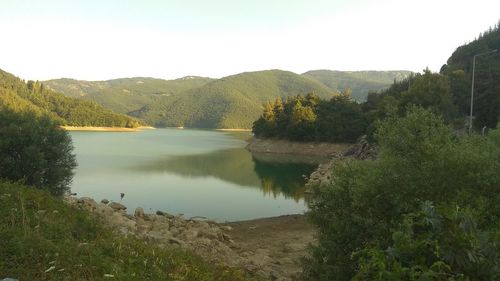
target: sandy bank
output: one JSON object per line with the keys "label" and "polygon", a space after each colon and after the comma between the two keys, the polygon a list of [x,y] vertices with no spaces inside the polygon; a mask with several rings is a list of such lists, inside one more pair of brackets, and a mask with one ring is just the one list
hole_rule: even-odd
{"label": "sandy bank", "polygon": [[64,130],[71,131],[81,131],[112,132],[135,132],[147,129],[156,129],[153,127],[144,126],[135,128],[113,127],[93,127],[87,126],[83,127],[73,126],[61,126]]}
{"label": "sandy bank", "polygon": [[283,154],[303,155],[312,156],[329,157],[345,153],[353,144],[341,143],[308,142],[294,142],[286,140],[266,139],[261,139],[253,137],[248,142],[246,149],[253,153],[260,153]]}
{"label": "sandy bank", "polygon": [[247,129],[237,128],[234,128],[230,129],[214,129],[217,131],[227,131],[232,132],[230,131],[243,132],[250,132],[253,130],[251,129]]}

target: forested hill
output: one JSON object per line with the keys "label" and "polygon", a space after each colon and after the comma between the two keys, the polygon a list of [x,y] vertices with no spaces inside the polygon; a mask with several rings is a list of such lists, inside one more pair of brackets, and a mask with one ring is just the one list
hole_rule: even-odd
{"label": "forested hill", "polygon": [[[490,29],[482,34],[475,40],[465,45],[458,47],[441,69],[441,73],[449,77],[451,86],[455,101],[458,107],[460,114],[464,116],[469,115],[472,74],[472,64],[474,56],[480,54],[476,57],[474,95],[474,115],[476,118],[474,122],[475,126],[480,128],[486,126],[490,128],[494,128],[499,120],[500,112],[500,21],[495,27]],[[488,52],[496,49],[498,51],[491,53]]]}
{"label": "forested hill", "polygon": [[31,111],[39,115],[48,115],[62,125],[79,126],[96,126],[119,127],[136,127],[140,125],[139,121],[126,115],[118,114],[106,109],[94,102],[76,99],[68,97],[49,89],[40,82],[29,81],[25,82],[11,74],[0,69],[0,108],[7,108],[17,112],[24,111]]}
{"label": "forested hill", "polygon": [[353,72],[331,71],[311,71],[301,75],[283,70],[266,70],[268,71],[247,72],[218,79],[190,76],[174,80],[166,80],[142,77],[119,79],[104,81],[82,81],[70,79],[63,79],[51,80],[44,82],[47,86],[72,97],[92,100],[117,112],[125,113],[141,119],[148,123],[158,127],[169,126],[201,127],[206,128],[250,128],[252,123],[259,115],[263,103],[281,97],[286,97],[313,92],[321,97],[328,98],[347,88],[352,89],[352,96],[360,101],[364,99],[368,90],[375,91],[389,86],[394,80],[398,80],[409,72],[405,71],[375,71]]}
{"label": "forested hill", "polygon": [[333,97],[337,92],[327,87],[316,80],[287,71],[275,70],[248,72],[222,78],[206,84],[201,87],[189,90],[174,98],[164,98],[154,104],[150,104],[130,114],[157,126],[179,126],[205,128],[251,128],[252,124],[260,115],[263,103],[269,100],[273,100],[278,97],[287,97],[305,93],[314,92],[319,96],[325,98]]}
{"label": "forested hill", "polygon": [[302,75],[316,79],[332,89],[341,92],[348,88],[352,91],[352,98],[358,102],[365,101],[369,92],[376,92],[388,88],[395,80],[400,81],[409,76],[413,72],[409,71],[343,71],[323,70],[313,70],[305,73]]}
{"label": "forested hill", "polygon": [[116,112],[125,113],[136,110],[147,104],[153,103],[157,100],[163,97],[171,97],[193,88],[200,87],[214,79],[194,76],[188,76],[179,79],[171,80],[167,80],[144,77],[125,78],[102,81],[88,81],[69,79],[66,78],[44,81],[44,84],[50,88],[71,97],[92,100]]}

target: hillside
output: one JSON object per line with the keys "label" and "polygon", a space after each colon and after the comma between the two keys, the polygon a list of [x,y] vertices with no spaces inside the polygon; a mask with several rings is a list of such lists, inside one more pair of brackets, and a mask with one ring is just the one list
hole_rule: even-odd
{"label": "hillside", "polygon": [[309,71],[302,75],[280,70],[268,70],[266,71],[248,72],[217,79],[190,76],[174,80],[166,80],[142,77],[118,79],[105,81],[82,81],[70,79],[57,79],[43,82],[49,87],[71,97],[92,100],[105,107],[117,112],[129,114],[157,127],[174,126],[209,128],[250,128],[253,121],[259,116],[263,103],[274,100],[278,97],[285,97],[312,92],[323,98],[328,98],[347,88],[351,88],[354,100],[363,101],[369,91],[376,91],[388,87],[395,79],[399,80],[412,73],[408,71],[366,71],[350,72],[323,70]]}
{"label": "hillside", "polygon": [[45,81],[44,84],[50,88],[71,97],[92,100],[116,112],[125,113],[136,110],[147,104],[152,103],[162,97],[167,97],[178,94],[190,89],[199,87],[213,80],[214,79],[194,76],[188,76],[179,79],[171,80],[167,80],[144,77],[125,78],[103,81],[88,81],[69,79],[65,78]]}
{"label": "hillside", "polygon": [[153,104],[148,105],[130,114],[156,126],[177,126],[207,128],[250,128],[253,121],[257,119],[261,112],[263,103],[280,97],[284,98],[300,94],[312,92],[323,98],[332,97],[336,92],[317,81],[313,79],[290,72],[278,70],[266,70],[268,71],[248,72],[222,78],[209,83],[201,87],[192,89],[183,93],[175,99],[164,98]]}
{"label": "hillside", "polygon": [[140,122],[131,117],[115,113],[91,101],[85,101],[68,97],[46,88],[43,83],[31,81],[25,82],[11,74],[4,71],[0,70],[0,107],[6,107],[17,112],[22,111],[32,111],[39,115],[45,114],[58,121],[61,125],[80,126],[96,126],[119,127],[136,127],[140,125]]}
{"label": "hillside", "polygon": [[313,70],[307,72],[302,75],[316,79],[330,88],[339,92],[343,91],[344,89],[349,88],[352,90],[352,98],[360,102],[365,101],[369,91],[378,91],[387,88],[396,80],[401,80],[413,73],[410,71],[344,71],[322,70]]}
{"label": "hillside", "polygon": [[[497,124],[500,116],[500,27],[498,23],[495,28],[491,28],[480,36],[475,40],[456,49],[446,63],[441,69],[441,73],[449,77],[454,100],[458,107],[459,113],[463,116],[469,116],[472,74],[472,64],[474,55],[483,54],[476,58],[475,72],[474,99],[474,114],[475,118],[474,125],[477,129],[486,126],[493,129]],[[492,53],[487,53],[496,49],[499,51]]]}

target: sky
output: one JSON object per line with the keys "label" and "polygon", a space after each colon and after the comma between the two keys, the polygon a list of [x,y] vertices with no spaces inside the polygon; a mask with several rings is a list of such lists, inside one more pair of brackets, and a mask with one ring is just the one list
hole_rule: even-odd
{"label": "sky", "polygon": [[29,0],[0,0],[0,68],[24,79],[45,80],[64,77],[85,80],[101,80],[137,76],[173,79],[191,75],[218,78],[243,72],[271,69],[281,69],[300,73],[317,69],[346,70],[402,70],[421,71],[427,67],[437,72],[457,47],[472,40],[500,20],[500,0],[461,1],[457,0],[328,0],[96,0]]}

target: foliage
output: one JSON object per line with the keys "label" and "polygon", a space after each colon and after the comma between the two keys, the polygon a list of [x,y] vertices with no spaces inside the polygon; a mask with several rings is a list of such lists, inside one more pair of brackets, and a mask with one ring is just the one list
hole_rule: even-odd
{"label": "foliage", "polygon": [[314,92],[323,97],[331,97],[335,92],[316,80],[290,72],[275,70],[250,72],[222,78],[184,92],[176,96],[162,98],[155,103],[147,105],[139,110],[130,113],[131,115],[144,120],[156,126],[177,126],[207,128],[250,128],[259,115],[262,109],[261,104],[276,97],[284,98],[306,92]]}
{"label": "foliage", "polygon": [[[498,132],[492,132],[492,137],[468,136],[457,138],[438,116],[429,111],[411,106],[403,119],[394,114],[386,120],[378,123],[375,135],[380,145],[379,159],[371,161],[340,161],[334,164],[331,173],[333,183],[329,186],[315,187],[310,204],[310,219],[319,229],[318,234],[319,244],[311,248],[311,258],[304,263],[305,278],[309,280],[351,280],[359,270],[362,260],[358,254],[368,249],[388,249],[392,244],[392,230],[399,230],[408,214],[418,213],[423,202],[431,201],[438,205],[459,206],[473,211],[478,229],[487,232],[496,232],[496,239],[500,238],[500,176],[497,172],[500,168],[500,148],[498,140]],[[453,272],[462,272],[452,264],[448,264]],[[457,243],[453,247],[460,248]]]}
{"label": "foliage", "polygon": [[468,210],[444,206],[440,209],[434,207],[431,202],[423,202],[420,211],[403,216],[404,220],[392,234],[392,244],[386,249],[375,247],[362,251],[360,270],[353,279],[357,281],[366,280],[384,281],[415,280],[500,280],[500,240],[494,238],[492,233],[486,232],[478,229],[474,213]]}
{"label": "foliage", "polygon": [[348,89],[352,89],[352,98],[359,102],[363,102],[367,100],[367,95],[371,92],[377,92],[388,88],[393,82],[400,81],[412,74],[410,71],[343,71],[321,70],[315,70],[309,71],[302,75],[313,78],[321,82],[330,88],[338,92],[342,92]]}
{"label": "foliage", "polygon": [[[445,65],[441,69],[441,73],[449,77],[453,96],[459,110],[460,116],[469,116],[470,104],[473,56],[488,52],[495,49],[500,50],[500,26],[498,24],[482,34],[475,40],[457,48],[450,57]],[[474,112],[475,120],[473,124],[476,128],[481,128],[485,126],[490,128],[494,128],[499,120],[500,116],[500,51],[495,52],[497,53],[486,54],[476,57],[474,84]]]}
{"label": "foliage", "polygon": [[155,103],[163,99],[172,99],[190,89],[200,87],[212,81],[213,79],[203,77],[189,76],[183,78],[172,80],[167,80],[144,77],[125,78],[102,81],[84,81],[64,78],[45,81],[43,83],[47,86],[70,97],[83,99],[93,101],[116,112],[122,113],[126,113],[137,110],[145,105]]}
{"label": "foliage", "polygon": [[298,141],[321,141],[344,142],[353,142],[365,132],[367,123],[358,103],[352,101],[347,93],[334,97],[329,100],[323,100],[311,93],[304,97],[302,96],[289,97],[284,102],[278,98],[273,104],[267,103],[264,108],[264,111],[260,118],[255,121],[253,127],[253,132],[257,137],[272,138],[283,138]]}
{"label": "foliage", "polygon": [[193,280],[208,281],[212,280],[231,281],[239,281],[250,280],[242,270],[228,268],[206,263],[200,258],[188,252],[167,247],[162,248],[155,244],[140,240],[131,236],[125,237],[106,228],[100,218],[83,211],[68,206],[45,192],[16,184],[0,182],[0,244],[0,270],[2,278],[7,276],[22,280],[129,280]]}
{"label": "foliage", "polygon": [[97,126],[120,127],[136,127],[141,124],[139,121],[127,116],[115,113],[100,106],[94,102],[75,99],[66,97],[49,89],[39,82],[30,81],[24,82],[10,74],[0,70],[0,107],[5,107],[17,112],[24,111],[30,111],[35,113],[39,116],[43,114],[49,116],[61,125],[80,126]]}
{"label": "foliage", "polygon": [[33,113],[16,113],[6,109],[0,111],[0,177],[14,181],[19,181],[25,184],[38,187],[46,190],[55,195],[61,195],[69,189],[73,174],[73,170],[76,166],[75,156],[71,153],[73,148],[69,134],[58,127],[57,123],[45,116],[37,118]]}
{"label": "foliage", "polygon": [[389,72],[369,71],[365,72],[313,71],[300,75],[290,72],[275,70],[243,73],[218,79],[214,79],[198,77],[189,77],[173,80],[165,80],[141,77],[100,81],[81,81],[69,79],[61,79],[45,81],[46,85],[69,96],[94,101],[117,112],[126,113],[159,127],[174,126],[213,128],[250,128],[252,123],[260,114],[261,104],[278,97],[283,98],[313,91],[323,98],[328,98],[346,88],[353,88],[353,98],[365,95],[368,90],[376,90],[387,87],[394,79],[398,79],[410,72],[399,71]]}

